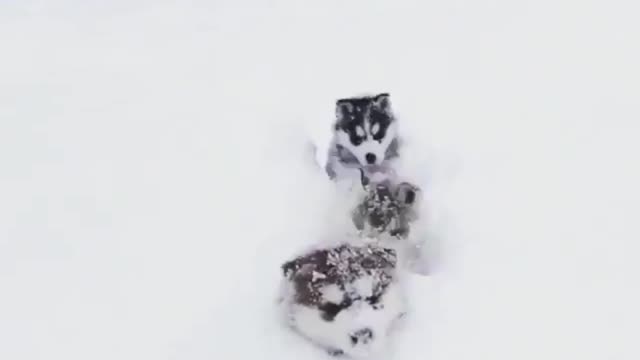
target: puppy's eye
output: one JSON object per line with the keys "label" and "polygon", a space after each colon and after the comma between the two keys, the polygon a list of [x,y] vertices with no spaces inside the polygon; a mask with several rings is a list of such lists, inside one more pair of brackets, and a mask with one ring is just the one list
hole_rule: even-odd
{"label": "puppy's eye", "polygon": [[351,298],[348,297],[344,299],[340,305],[342,309],[343,309],[347,308],[351,306],[353,302]]}
{"label": "puppy's eye", "polygon": [[386,125],[385,127],[386,122],[382,121],[373,121],[371,126],[369,130],[374,140],[380,142],[382,141],[386,134]]}
{"label": "puppy's eye", "polygon": [[327,302],[320,305],[319,310],[321,311],[321,315],[324,320],[329,321],[333,321],[335,317],[342,309],[343,308],[339,305],[331,302]]}
{"label": "puppy's eye", "polygon": [[363,127],[361,126],[356,126],[354,130],[350,132],[350,139],[351,143],[355,146],[359,146],[366,138],[366,134]]}
{"label": "puppy's eye", "polygon": [[366,302],[370,304],[371,305],[375,305],[379,303],[380,299],[380,294],[376,294],[378,295],[373,295],[366,298],[365,297]]}
{"label": "puppy's eye", "polygon": [[377,123],[375,123],[371,128],[370,130],[372,135],[376,136],[380,129],[380,125]]}
{"label": "puppy's eye", "polygon": [[351,139],[351,143],[355,146],[358,146],[363,142],[364,138],[359,136],[353,136],[352,134],[350,141]]}

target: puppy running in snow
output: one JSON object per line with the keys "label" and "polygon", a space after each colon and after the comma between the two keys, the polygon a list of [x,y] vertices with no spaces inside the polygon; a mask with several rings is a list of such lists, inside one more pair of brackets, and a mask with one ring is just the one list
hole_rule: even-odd
{"label": "puppy running in snow", "polygon": [[373,96],[354,97],[341,99],[336,101],[336,120],[333,127],[333,135],[328,154],[325,170],[330,178],[337,181],[345,179],[358,179],[360,175],[360,169],[364,170],[368,178],[372,177],[382,169],[390,170],[394,169],[393,162],[398,159],[400,141],[398,135],[397,122],[391,108],[390,96],[387,92]]}
{"label": "puppy running in snow", "polygon": [[370,244],[358,246],[344,243],[334,246],[314,249],[282,265],[283,277],[283,292],[281,296],[281,304],[289,325],[300,334],[328,351],[332,355],[346,355],[357,358],[366,357],[377,354],[385,349],[389,334],[395,321],[401,317],[405,311],[405,298],[398,278],[395,251]]}
{"label": "puppy running in snow", "polygon": [[419,204],[422,198],[422,193],[420,188],[407,182],[396,184],[387,180],[380,182],[372,183],[363,176],[362,180],[364,191],[352,212],[352,220],[363,243],[375,243],[395,250],[398,257],[399,266],[412,272],[423,275],[427,275],[428,271],[422,252],[423,241],[419,234],[412,232],[413,223],[419,219]]}

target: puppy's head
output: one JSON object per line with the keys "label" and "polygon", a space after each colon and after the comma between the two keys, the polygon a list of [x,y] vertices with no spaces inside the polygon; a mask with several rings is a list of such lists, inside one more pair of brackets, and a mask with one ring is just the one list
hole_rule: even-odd
{"label": "puppy's head", "polygon": [[379,164],[397,152],[397,131],[395,119],[391,107],[389,94],[383,93],[373,96],[357,97],[341,99],[336,102],[336,121],[334,127],[336,134],[338,149],[349,157],[354,157],[362,166]]}

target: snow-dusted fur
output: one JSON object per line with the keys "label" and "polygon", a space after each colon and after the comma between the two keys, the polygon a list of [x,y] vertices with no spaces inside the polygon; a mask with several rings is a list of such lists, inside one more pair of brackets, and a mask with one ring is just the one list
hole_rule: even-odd
{"label": "snow-dusted fur", "polygon": [[367,236],[380,237],[391,237],[401,239],[408,237],[410,230],[410,225],[418,216],[416,206],[421,193],[418,187],[406,182],[395,184],[388,181],[383,182],[363,185],[366,191],[360,202],[353,213],[353,217],[354,225]]}
{"label": "snow-dusted fur", "polygon": [[412,184],[405,182],[397,184],[387,180],[380,182],[364,184],[364,194],[360,196],[359,201],[352,213],[352,220],[360,235],[359,241],[363,243],[376,243],[383,247],[393,249],[398,257],[399,266],[425,275],[426,269],[421,250],[423,239],[418,235],[411,231],[412,225],[419,217],[419,204],[422,199],[422,192],[420,188]]}
{"label": "snow-dusted fur", "polygon": [[283,283],[281,297],[282,310],[286,320],[291,327],[304,337],[322,347],[332,354],[345,354],[352,357],[360,358],[378,355],[387,348],[390,333],[395,323],[406,310],[406,300],[397,265],[397,258],[394,250],[384,248],[374,244],[357,245],[346,243],[342,243],[334,246],[313,249],[283,265]]}

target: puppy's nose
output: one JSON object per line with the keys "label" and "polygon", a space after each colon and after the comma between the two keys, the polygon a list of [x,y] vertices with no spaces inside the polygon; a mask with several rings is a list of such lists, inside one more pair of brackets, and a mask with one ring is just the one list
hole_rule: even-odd
{"label": "puppy's nose", "polygon": [[368,164],[375,164],[376,160],[376,155],[372,153],[367,153],[365,156],[365,158]]}
{"label": "puppy's nose", "polygon": [[366,344],[370,342],[373,337],[373,331],[369,328],[364,328],[355,332],[350,335],[350,338],[352,345],[362,344]]}

